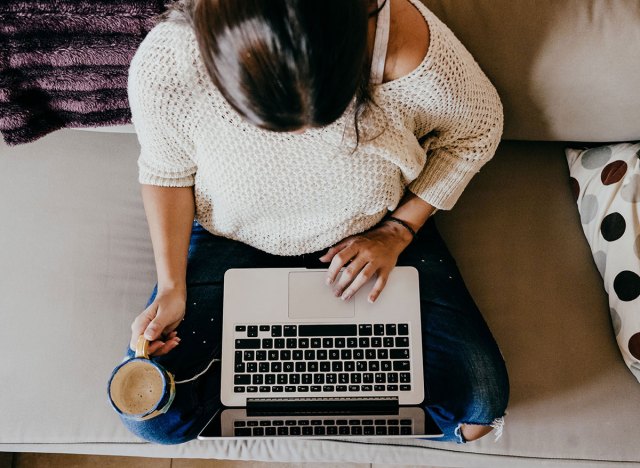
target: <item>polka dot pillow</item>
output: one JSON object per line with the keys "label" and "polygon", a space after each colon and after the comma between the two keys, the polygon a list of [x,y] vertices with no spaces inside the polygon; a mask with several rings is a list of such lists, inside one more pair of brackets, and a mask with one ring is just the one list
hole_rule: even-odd
{"label": "polka dot pillow", "polygon": [[593,254],[595,263],[604,281],[604,285],[609,297],[610,312],[616,338],[625,362],[636,378],[640,381],[640,143],[624,143],[587,149],[565,149],[571,177],[570,181],[578,206],[582,225]]}

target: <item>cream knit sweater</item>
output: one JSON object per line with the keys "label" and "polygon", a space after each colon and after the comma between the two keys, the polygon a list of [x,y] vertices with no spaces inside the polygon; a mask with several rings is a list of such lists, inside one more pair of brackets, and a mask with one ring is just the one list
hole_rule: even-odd
{"label": "cream knit sweater", "polygon": [[375,87],[373,96],[377,105],[361,120],[361,142],[354,153],[355,140],[352,107],[332,125],[298,134],[268,132],[245,122],[227,103],[207,75],[189,24],[173,18],[156,26],[143,42],[132,60],[129,77],[129,101],[141,148],[139,160],[139,182],[145,184],[172,187],[195,186],[196,219],[210,233],[238,240],[274,255],[297,255],[325,249],[344,238],[369,229],[396,208],[407,188],[437,209],[451,209],[470,180],[493,155],[502,134],[502,107],[497,93],[476,62],[450,30],[418,0],[410,0],[424,16],[430,29],[430,49],[422,62],[411,74]]}

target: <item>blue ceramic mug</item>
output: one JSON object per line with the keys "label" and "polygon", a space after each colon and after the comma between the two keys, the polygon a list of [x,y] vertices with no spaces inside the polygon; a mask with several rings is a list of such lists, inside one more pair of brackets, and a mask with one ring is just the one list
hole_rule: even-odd
{"label": "blue ceramic mug", "polygon": [[166,412],[175,398],[175,383],[173,375],[160,365],[149,359],[148,350],[149,341],[141,335],[138,340],[135,352],[135,357],[124,361],[113,370],[108,385],[108,395],[110,403],[116,412],[127,419],[142,420],[150,419]]}

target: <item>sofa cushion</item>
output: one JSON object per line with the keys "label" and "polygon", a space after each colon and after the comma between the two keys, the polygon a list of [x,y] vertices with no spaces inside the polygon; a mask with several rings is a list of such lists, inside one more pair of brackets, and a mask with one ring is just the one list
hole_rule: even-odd
{"label": "sofa cushion", "polygon": [[583,228],[608,295],[612,324],[624,361],[636,378],[640,380],[640,297],[640,143],[632,144],[626,143],[585,149],[567,148],[566,155],[571,176],[571,184],[579,209]]}
{"label": "sofa cushion", "polygon": [[587,141],[628,141],[640,138],[640,88],[637,84],[640,73],[640,3],[635,1],[568,0],[542,2],[534,0],[476,0],[470,1],[422,0],[428,7],[451,28],[476,59],[496,87],[504,104],[505,118],[504,139]]}

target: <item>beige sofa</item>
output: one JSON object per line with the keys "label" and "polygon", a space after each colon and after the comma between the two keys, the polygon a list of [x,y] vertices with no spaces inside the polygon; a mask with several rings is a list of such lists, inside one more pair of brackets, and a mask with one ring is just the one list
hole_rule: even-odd
{"label": "beige sofa", "polygon": [[469,286],[503,350],[511,377],[512,395],[504,435],[497,443],[490,437],[465,446],[411,440],[359,441],[280,440],[191,443],[174,447],[145,444],[126,432],[106,402],[106,379],[127,345],[129,323],[145,303],[155,280],[152,253],[136,178],[137,141],[134,134],[60,131],[32,144],[13,148],[0,145],[0,350],[0,451],[29,451],[292,461],[369,462],[440,466],[506,467],[523,466],[640,466],[640,386],[623,363],[612,334],[606,297],[582,230],[568,182],[563,141],[601,142],[640,140],[640,5],[634,0],[567,0],[548,2],[528,0],[430,0],[425,3],[456,32],[497,87],[505,107],[505,139],[494,158],[471,183],[453,212],[437,214],[438,222]]}

